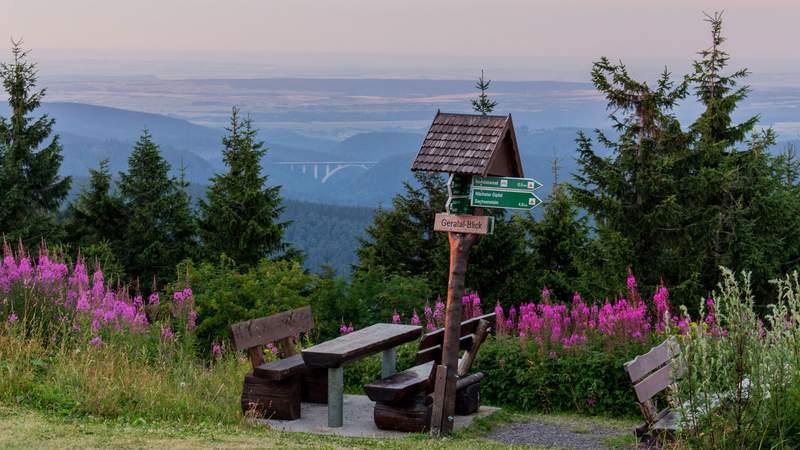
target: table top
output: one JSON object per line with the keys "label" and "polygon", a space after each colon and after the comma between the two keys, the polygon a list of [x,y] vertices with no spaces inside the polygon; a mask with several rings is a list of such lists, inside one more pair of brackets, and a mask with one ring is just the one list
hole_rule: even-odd
{"label": "table top", "polygon": [[422,334],[422,326],[383,323],[379,323],[319,344],[302,351],[302,356],[306,365],[313,368],[333,368],[366,356],[395,347],[401,344],[415,340]]}

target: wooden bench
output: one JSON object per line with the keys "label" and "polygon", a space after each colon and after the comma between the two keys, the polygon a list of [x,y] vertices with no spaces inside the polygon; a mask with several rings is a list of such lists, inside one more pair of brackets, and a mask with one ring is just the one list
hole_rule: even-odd
{"label": "wooden bench", "polygon": [[[438,329],[423,336],[420,342],[414,366],[406,370],[364,386],[367,396],[376,403],[374,411],[374,418],[377,428],[404,431],[417,432],[426,431],[430,426],[432,398],[430,394],[435,390],[434,367],[441,363],[444,337],[444,329]],[[465,415],[474,413],[480,406],[480,380],[485,376],[481,373],[468,375],[473,362],[482,343],[494,327],[495,314],[491,313],[462,322],[460,333],[460,349],[465,352],[459,361],[456,402],[456,414]]]}
{"label": "wooden bench", "polygon": [[[327,373],[323,370],[308,369],[300,354],[296,352],[296,340],[301,333],[307,333],[315,327],[310,307],[306,306],[271,316],[238,323],[230,327],[235,349],[247,351],[253,370],[245,376],[241,402],[243,412],[256,414],[260,417],[284,420],[294,420],[300,417],[300,401],[327,403]],[[279,351],[279,359],[266,363],[264,356],[264,347],[272,342]]]}
{"label": "wooden bench", "polygon": [[670,390],[674,390],[676,381],[684,372],[683,367],[677,357],[680,353],[680,348],[677,338],[673,336],[652,349],[647,353],[636,357],[623,365],[633,385],[637,400],[645,420],[644,424],[636,428],[635,433],[638,439],[642,440],[661,439],[672,439],[681,422],[681,416],[679,411],[673,409],[668,405],[660,411],[656,404],[655,397],[664,391],[668,404]]}

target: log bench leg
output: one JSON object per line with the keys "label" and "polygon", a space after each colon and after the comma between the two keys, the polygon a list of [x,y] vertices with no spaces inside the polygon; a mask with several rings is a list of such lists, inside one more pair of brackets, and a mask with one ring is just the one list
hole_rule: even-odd
{"label": "log bench leg", "polygon": [[328,427],[342,427],[343,423],[343,368],[344,367],[328,368]]}
{"label": "log bench leg", "polygon": [[396,348],[390,348],[382,352],[382,363],[381,367],[382,371],[382,378],[388,378],[396,373]]}

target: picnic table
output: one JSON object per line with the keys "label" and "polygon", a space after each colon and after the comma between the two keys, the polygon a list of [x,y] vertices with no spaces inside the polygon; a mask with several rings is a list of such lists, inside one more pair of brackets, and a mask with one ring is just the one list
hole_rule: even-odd
{"label": "picnic table", "polygon": [[309,348],[302,351],[302,357],[306,365],[311,368],[328,368],[328,427],[341,427],[343,423],[343,403],[344,391],[343,366],[356,360],[383,351],[382,368],[382,378],[392,376],[396,371],[396,347],[400,345],[417,339],[422,333],[422,326],[380,323],[353,332]]}

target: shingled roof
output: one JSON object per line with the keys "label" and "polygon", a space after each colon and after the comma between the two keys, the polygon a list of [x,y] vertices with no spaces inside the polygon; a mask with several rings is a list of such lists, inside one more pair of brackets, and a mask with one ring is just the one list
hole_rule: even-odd
{"label": "shingled roof", "polygon": [[487,175],[524,177],[511,116],[504,116],[444,113],[438,112],[435,117],[411,169],[415,171],[445,172],[459,174],[486,176]]}

